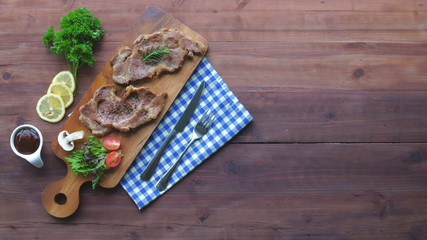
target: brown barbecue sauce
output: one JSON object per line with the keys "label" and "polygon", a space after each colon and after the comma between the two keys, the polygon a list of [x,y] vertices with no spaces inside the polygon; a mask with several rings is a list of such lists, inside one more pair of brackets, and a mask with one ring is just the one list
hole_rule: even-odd
{"label": "brown barbecue sauce", "polygon": [[33,129],[24,127],[17,131],[14,138],[14,144],[16,149],[22,154],[31,154],[35,152],[38,148],[40,144],[40,138],[37,132]]}

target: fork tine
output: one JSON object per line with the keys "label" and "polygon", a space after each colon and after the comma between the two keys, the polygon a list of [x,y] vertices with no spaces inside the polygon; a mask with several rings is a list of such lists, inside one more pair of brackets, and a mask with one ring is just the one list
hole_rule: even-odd
{"label": "fork tine", "polygon": [[212,112],[208,109],[204,114],[202,118],[205,123],[206,121],[206,120],[209,116],[211,113]]}
{"label": "fork tine", "polygon": [[211,128],[210,127],[213,122],[215,118],[214,114],[213,116],[209,111],[209,113],[204,120],[202,126],[205,129]]}
{"label": "fork tine", "polygon": [[212,117],[211,126],[212,124],[216,119],[216,116],[214,114]]}
{"label": "fork tine", "polygon": [[206,125],[206,128],[210,128],[210,127],[216,118],[214,115],[211,115],[209,120],[208,121]]}
{"label": "fork tine", "polygon": [[207,118],[210,113],[210,110],[207,110],[202,116],[199,121],[198,123],[200,123],[202,125],[205,123]]}
{"label": "fork tine", "polygon": [[208,118],[203,124],[203,128],[207,129],[208,128],[209,120]]}

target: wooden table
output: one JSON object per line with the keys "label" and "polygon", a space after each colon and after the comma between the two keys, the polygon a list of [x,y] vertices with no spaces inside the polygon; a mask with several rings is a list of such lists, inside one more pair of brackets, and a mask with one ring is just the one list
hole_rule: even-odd
{"label": "wooden table", "polygon": [[[1,1],[0,34],[0,148],[2,152],[0,175],[0,239],[399,239],[427,239],[427,4],[425,0],[412,1],[390,0],[333,1],[327,0],[277,1],[220,0],[216,1],[182,0],[131,1],[85,1],[12,0]],[[122,188],[92,190],[89,183],[82,186],[80,207],[73,216],[63,219],[55,218],[46,213],[41,203],[41,194],[47,185],[64,177],[66,170],[64,163],[54,156],[50,146],[64,122],[50,124],[39,119],[35,111],[36,100],[44,94],[53,76],[67,67],[63,57],[51,54],[40,42],[48,26],[58,25],[60,17],[79,7],[86,7],[103,22],[105,36],[94,53],[97,60],[93,68],[80,69],[76,101],[67,112],[72,110],[121,41],[140,13],[150,4],[160,7],[205,37],[209,42],[208,58],[233,91],[254,117],[254,121],[235,138],[167,193],[140,212]],[[43,158],[46,166],[38,170],[13,154],[9,145],[9,136],[15,127],[25,123],[36,125],[44,135]]]}

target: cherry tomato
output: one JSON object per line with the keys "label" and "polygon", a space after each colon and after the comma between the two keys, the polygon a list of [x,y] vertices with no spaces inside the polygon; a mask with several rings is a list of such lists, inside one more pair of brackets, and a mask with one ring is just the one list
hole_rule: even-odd
{"label": "cherry tomato", "polygon": [[106,149],[111,151],[118,150],[120,147],[120,139],[119,139],[115,137],[109,137],[103,140],[103,145]]}
{"label": "cherry tomato", "polygon": [[107,166],[113,168],[119,165],[121,161],[122,157],[120,153],[116,151],[112,151],[107,155],[106,159],[105,163],[106,161]]}

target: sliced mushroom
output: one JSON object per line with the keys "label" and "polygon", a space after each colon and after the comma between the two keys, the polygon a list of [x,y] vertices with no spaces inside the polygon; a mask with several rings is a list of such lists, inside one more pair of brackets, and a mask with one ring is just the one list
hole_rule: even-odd
{"label": "sliced mushroom", "polygon": [[72,151],[74,148],[74,140],[78,140],[83,138],[84,136],[84,131],[80,131],[74,132],[70,134],[67,131],[63,131],[59,133],[58,138],[58,142],[61,147],[66,151]]}

